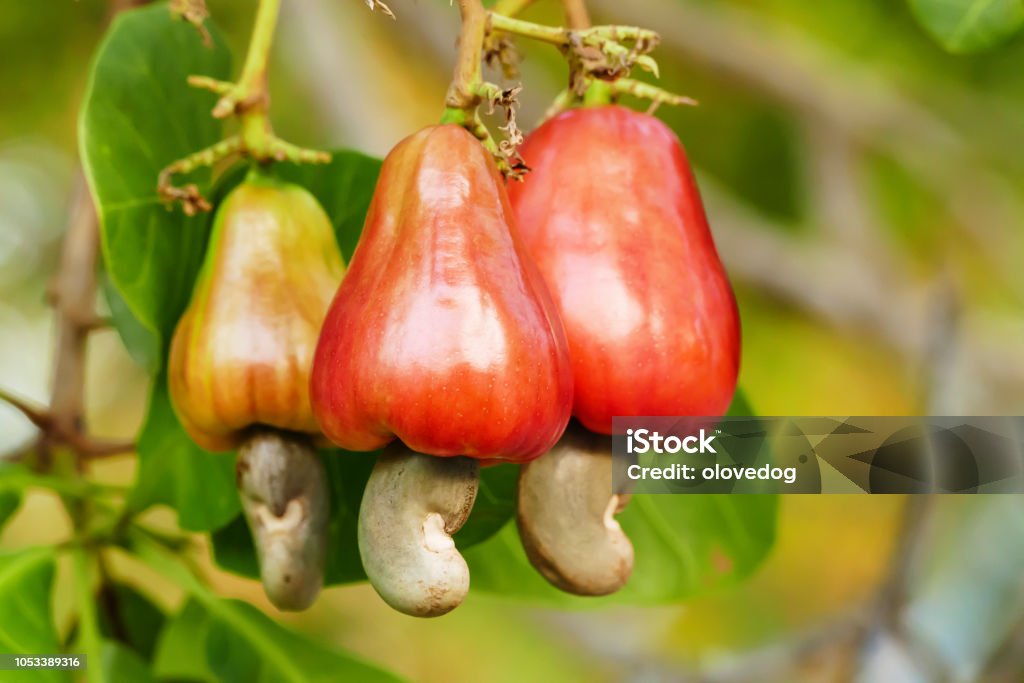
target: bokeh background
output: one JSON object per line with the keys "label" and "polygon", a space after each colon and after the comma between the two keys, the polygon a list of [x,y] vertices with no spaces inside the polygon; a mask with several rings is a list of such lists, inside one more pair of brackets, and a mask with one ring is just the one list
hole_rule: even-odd
{"label": "bokeh background", "polygon": [[[1021,414],[1024,401],[1024,37],[977,56],[949,56],[926,35],[905,3],[888,0],[630,0],[591,0],[594,21],[652,26],[662,34],[660,86],[699,99],[700,107],[657,111],[679,134],[698,173],[717,243],[736,287],[745,331],[741,383],[759,415]],[[849,633],[828,629],[851,612],[866,610],[873,637],[859,640],[852,667],[867,680],[970,680],[1021,680],[1024,651],[1024,507],[1018,497],[937,500],[926,525],[915,525],[915,571],[902,600],[905,629],[889,628],[883,608],[906,539],[907,500],[890,496],[792,496],[782,500],[776,545],[762,569],[743,586],[672,607],[561,612],[474,592],[461,608],[440,620],[418,621],[390,611],[367,585],[332,588],[308,614],[279,617],[297,628],[421,681],[672,681],[699,669],[726,675],[787,656],[796,669],[779,680],[835,680]],[[45,297],[77,179],[76,122],[91,57],[108,20],[108,2],[96,0],[0,3],[0,387],[43,403],[48,395],[53,328]],[[439,0],[391,0],[398,21],[370,12],[358,0],[286,0],[270,73],[274,124],[282,137],[320,148],[349,147],[382,157],[401,137],[439,118],[453,57],[458,11]],[[92,335],[87,376],[89,420],[96,434],[131,437],[145,410],[147,375],[126,355],[114,331]],[[523,43],[521,126],[530,128],[566,81],[564,62],[551,47]],[[0,537],[0,546],[63,541],[70,529],[54,499],[35,493]],[[244,53],[254,5],[250,0],[209,0],[210,9],[238,56]],[[34,428],[15,411],[0,403],[0,454],[31,439]],[[219,589],[274,613],[257,584],[208,567]],[[98,472],[113,481],[131,481],[132,460],[104,461]],[[523,15],[539,22],[562,23],[556,1],[544,0]],[[136,576],[171,606],[182,596],[153,576]],[[807,656],[808,634],[832,641]],[[69,587],[58,587],[57,606],[69,601]]]}

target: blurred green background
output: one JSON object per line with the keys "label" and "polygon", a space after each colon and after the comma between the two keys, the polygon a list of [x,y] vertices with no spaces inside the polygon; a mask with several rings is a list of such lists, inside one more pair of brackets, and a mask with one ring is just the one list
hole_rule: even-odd
{"label": "blurred green background", "polygon": [[[597,0],[589,3],[595,22],[645,25],[661,32],[661,86],[699,99],[700,107],[657,111],[679,134],[698,172],[717,244],[736,285],[744,331],[741,383],[759,415],[1022,414],[1024,400],[1024,36],[973,57],[947,55],[921,28],[906,4],[889,0],[685,0]],[[670,680],[695,667],[729,662],[816,628],[872,599],[889,572],[905,501],[895,497],[808,496],[783,499],[776,546],[760,573],[742,587],[671,607],[562,612],[472,593],[464,606],[442,619],[421,622],[391,612],[366,585],[330,589],[309,613],[281,618],[323,641],[344,647],[418,681]],[[108,19],[108,3],[95,0],[6,1],[0,9],[0,386],[44,403],[48,392],[52,322],[45,298],[77,173],[76,122],[91,57]],[[287,0],[284,4],[271,74],[272,114],[278,134],[303,146],[351,147],[380,157],[403,136],[439,118],[454,53],[458,11],[441,0],[392,0],[395,22],[353,0]],[[949,499],[933,521],[909,613],[943,667],[971,679],[1019,627],[1024,601],[1024,545],[1019,500]],[[147,378],[108,331],[91,338],[88,377],[90,421],[98,435],[133,436],[144,414]],[[555,49],[523,43],[521,126],[530,128],[566,81],[565,66]],[[64,540],[69,526],[50,496],[35,494],[0,538],[2,546]],[[237,55],[244,54],[254,3],[248,0],[209,0],[210,9]],[[32,436],[32,426],[0,403],[0,452],[13,450]],[[218,588],[275,614],[257,585],[211,568]],[[525,12],[526,19],[561,24],[557,3],[545,0]],[[98,472],[113,481],[131,481],[131,461],[104,462]],[[985,646],[953,649],[968,618]],[[832,681],[830,669],[811,666],[799,674]],[[181,598],[169,585],[162,596],[170,606]],[[58,588],[58,613],[71,588]]]}

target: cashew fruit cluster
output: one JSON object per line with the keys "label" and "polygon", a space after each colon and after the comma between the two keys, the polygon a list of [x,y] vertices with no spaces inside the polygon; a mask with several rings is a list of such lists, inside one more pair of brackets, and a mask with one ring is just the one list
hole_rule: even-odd
{"label": "cashew fruit cluster", "polygon": [[612,492],[610,436],[615,415],[722,415],[735,392],[741,335],[735,300],[712,239],[693,175],[677,137],[655,117],[610,105],[569,110],[528,135],[520,154],[532,171],[522,183],[506,184],[490,152],[464,128],[451,124],[430,126],[401,141],[384,161],[358,246],[346,274],[327,217],[305,190],[256,176],[234,190],[218,209],[207,259],[173,341],[170,364],[172,397],[182,423],[199,444],[218,450],[239,448],[239,485],[260,554],[264,585],[275,604],[296,609],[310,604],[322,579],[327,487],[311,444],[322,436],[346,450],[380,452],[363,496],[358,523],[359,552],[369,580],[387,604],[409,615],[436,616],[454,609],[469,591],[469,571],[452,538],[473,510],[481,467],[501,461],[520,464],[517,524],[529,560],[550,583],[573,594],[603,595],[621,588],[632,572],[634,549],[613,516],[624,507],[629,492]]}

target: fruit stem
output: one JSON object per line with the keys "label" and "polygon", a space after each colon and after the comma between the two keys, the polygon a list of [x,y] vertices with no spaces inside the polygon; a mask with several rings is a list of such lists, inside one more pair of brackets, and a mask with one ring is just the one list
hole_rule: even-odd
{"label": "fruit stem", "polygon": [[591,79],[583,95],[583,105],[586,107],[592,107],[605,105],[611,103],[612,95],[612,84],[607,82],[595,79]]}
{"label": "fruit stem", "polygon": [[[632,67],[639,66],[657,75],[657,64],[648,54],[659,42],[658,33],[647,29],[627,26],[591,26],[584,0],[562,0],[571,28],[547,26],[517,19],[493,10],[487,11],[480,0],[458,0],[462,20],[457,57],[453,77],[446,96],[446,108],[441,117],[441,123],[461,125],[475,135],[495,157],[500,170],[507,175],[518,178],[526,168],[515,149],[523,138],[515,122],[517,88],[505,90],[483,80],[481,65],[482,55],[487,37],[505,33],[527,37],[557,46],[568,57],[572,75],[570,91],[589,105],[608,104],[614,95],[606,81],[613,81],[629,74]],[[496,105],[505,108],[508,138],[498,144],[480,118],[478,108],[482,102],[490,102],[492,112]],[[495,8],[510,12],[519,12],[529,4],[529,0],[499,0]],[[561,102],[566,105],[576,101],[570,97]]]}
{"label": "fruit stem", "polygon": [[[571,71],[570,88],[560,93],[546,111],[541,121],[545,121],[579,103],[587,107],[603,106],[614,102],[618,96],[626,94],[651,101],[648,113],[652,113],[660,104],[697,105],[696,101],[688,97],[677,95],[655,86],[625,77],[634,63],[657,75],[657,64],[645,54],[653,49],[659,40],[656,33],[633,27],[591,27],[585,0],[561,0],[569,31],[565,32],[565,43],[554,42],[560,37],[555,29],[548,29],[533,37],[558,44],[568,57]],[[633,40],[632,51],[620,44],[619,40]],[[491,26],[505,28],[505,23],[492,17]],[[595,59],[593,48],[597,48],[604,58]],[[528,22],[518,22],[522,26]]]}
{"label": "fruit stem", "polygon": [[[563,9],[568,27],[577,30],[588,29],[591,25],[589,14],[584,0],[562,0]],[[606,82],[594,79],[590,79],[582,98],[584,106],[590,107],[605,105],[611,103],[612,96],[610,88]]]}
{"label": "fruit stem", "polygon": [[642,52],[651,51],[661,38],[655,31],[634,26],[603,25],[580,29],[548,26],[492,12],[490,12],[490,27],[494,30],[498,30],[547,43],[560,47],[569,47],[572,42],[578,40],[603,47],[610,45],[618,45],[620,40],[639,43],[643,46]]}
{"label": "fruit stem", "polygon": [[327,153],[298,147],[279,138],[274,134],[269,118],[270,99],[267,88],[267,78],[269,55],[273,42],[281,0],[260,0],[247,53],[239,79],[234,83],[221,81],[204,76],[189,76],[188,83],[193,87],[209,90],[220,96],[212,112],[214,118],[238,117],[240,133],[168,165],[159,175],[157,189],[161,197],[168,201],[180,201],[187,215],[209,210],[213,207],[202,196],[195,184],[177,187],[171,183],[173,175],[188,173],[201,167],[211,167],[231,155],[240,154],[261,163],[276,161],[290,161],[294,163],[326,163],[331,159]]}
{"label": "fruit stem", "polygon": [[650,100],[653,108],[661,104],[698,106],[698,101],[692,98],[675,94],[651,84],[627,78],[623,78],[606,85],[609,89],[612,96],[629,95],[642,99]]}
{"label": "fruit stem", "polygon": [[571,108],[576,103],[576,96],[574,92],[568,88],[560,91],[544,113],[541,119],[540,124]]}
{"label": "fruit stem", "polygon": [[585,0],[562,0],[562,4],[567,24],[570,28],[578,30],[587,28],[591,26],[589,15],[586,7]]}
{"label": "fruit stem", "polygon": [[259,111],[265,114],[268,108],[267,83],[267,74],[269,55],[276,27],[281,0],[260,0],[247,53],[241,75],[236,88],[238,102],[252,101],[253,105],[247,109],[254,112]]}
{"label": "fruit stem", "polygon": [[481,97],[478,91],[483,82],[481,68],[481,53],[487,26],[487,14],[480,0],[458,0],[462,23],[458,43],[458,51],[453,78],[446,97],[446,108],[451,109],[460,109],[466,112],[474,111],[481,101]]}
{"label": "fruit stem", "polygon": [[[579,28],[552,27],[491,13],[489,25],[491,31],[504,32],[544,42],[558,47],[569,61],[571,72],[571,89],[579,95],[583,94],[590,80],[596,78],[609,81],[628,75],[633,67],[638,66],[658,77],[658,65],[649,54],[658,44],[660,37],[656,32],[641,27],[608,25]],[[585,22],[585,9],[573,8],[573,22]]]}
{"label": "fruit stem", "polygon": [[508,16],[515,16],[519,14],[532,4],[536,0],[497,0],[491,8],[492,13]]}
{"label": "fruit stem", "polygon": [[[497,85],[483,81],[481,63],[484,42],[488,29],[488,14],[480,0],[458,0],[462,23],[458,45],[458,52],[453,77],[446,96],[446,106],[441,118],[441,123],[460,125],[477,137],[494,158],[499,170],[506,176],[516,177],[523,169],[514,148],[520,137],[514,123],[515,95],[519,89],[504,90]],[[505,108],[510,127],[510,139],[498,144],[480,118],[478,108],[486,100],[492,107],[501,106]]]}

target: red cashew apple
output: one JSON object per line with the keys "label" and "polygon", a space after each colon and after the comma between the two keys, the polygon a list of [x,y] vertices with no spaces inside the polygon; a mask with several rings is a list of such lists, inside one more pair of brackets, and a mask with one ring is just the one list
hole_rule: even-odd
{"label": "red cashew apple", "polygon": [[527,137],[520,153],[532,171],[523,183],[510,183],[509,193],[522,239],[543,275],[559,307],[568,339],[574,379],[574,414],[589,430],[611,434],[613,416],[674,415],[715,416],[725,413],[735,391],[740,355],[740,325],[734,296],[714,244],[697,187],[683,148],[671,130],[656,118],[616,105],[572,109],[548,121]]}
{"label": "red cashew apple", "polygon": [[383,447],[397,437],[414,451],[437,456],[456,456],[522,462],[538,457],[555,443],[566,427],[572,402],[572,381],[563,329],[547,289],[516,235],[504,184],[489,153],[470,133],[454,124],[428,127],[400,142],[385,159],[361,237],[348,271],[326,316],[315,356],[311,384],[312,406],[325,435],[343,448],[362,451]]}

